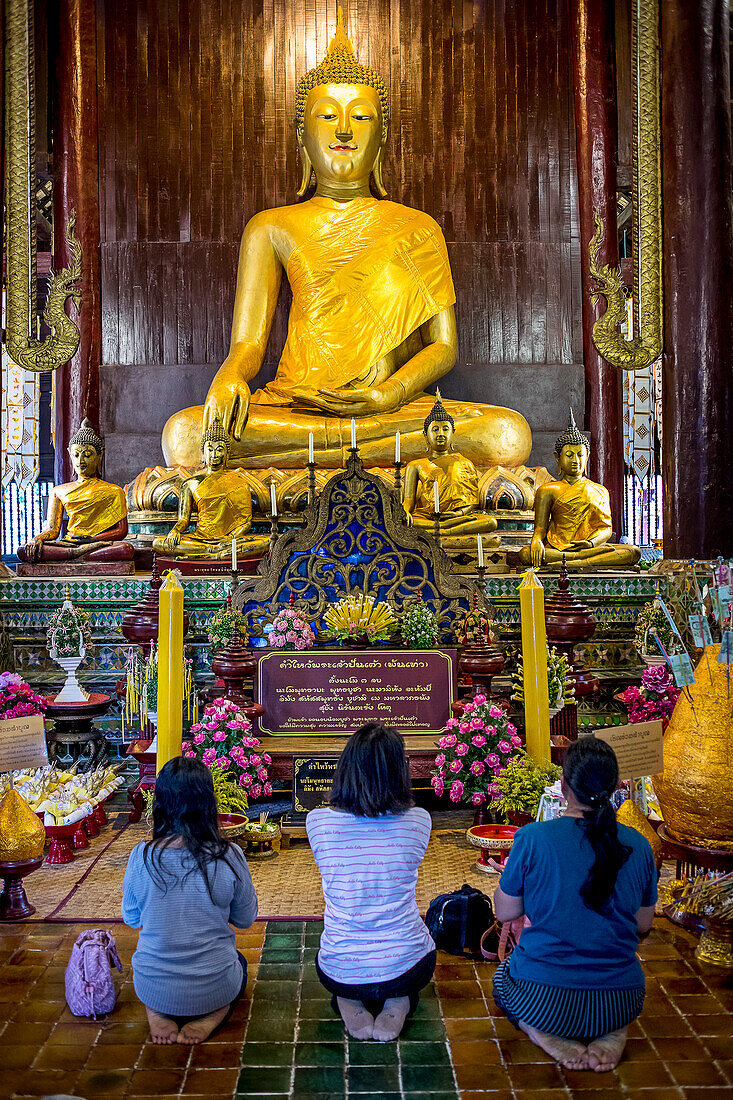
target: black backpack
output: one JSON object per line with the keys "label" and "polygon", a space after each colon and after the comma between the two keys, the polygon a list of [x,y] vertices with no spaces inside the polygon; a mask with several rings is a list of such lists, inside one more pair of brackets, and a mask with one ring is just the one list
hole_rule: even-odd
{"label": "black backpack", "polygon": [[454,955],[462,955],[467,952],[473,955],[479,955],[482,936],[494,923],[494,915],[491,900],[485,894],[465,883],[460,890],[440,895],[430,903],[426,916],[426,924],[437,948]]}

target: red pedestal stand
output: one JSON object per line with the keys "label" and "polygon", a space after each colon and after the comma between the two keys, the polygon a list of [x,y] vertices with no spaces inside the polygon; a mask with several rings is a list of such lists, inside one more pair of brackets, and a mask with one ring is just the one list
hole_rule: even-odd
{"label": "red pedestal stand", "polygon": [[3,887],[0,893],[0,921],[17,921],[26,919],[36,911],[34,906],[28,902],[22,879],[39,868],[44,860],[42,855],[31,859],[16,861],[0,861],[0,875],[3,881]]}

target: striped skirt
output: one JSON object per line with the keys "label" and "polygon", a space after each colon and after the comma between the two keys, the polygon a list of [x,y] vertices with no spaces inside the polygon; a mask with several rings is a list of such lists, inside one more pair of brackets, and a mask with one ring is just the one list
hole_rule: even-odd
{"label": "striped skirt", "polygon": [[590,1041],[626,1026],[641,1013],[646,992],[643,986],[626,989],[578,989],[550,986],[512,977],[507,968],[508,959],[496,968],[493,981],[493,998],[514,1025],[518,1026],[519,1020],[540,1031],[563,1038]]}

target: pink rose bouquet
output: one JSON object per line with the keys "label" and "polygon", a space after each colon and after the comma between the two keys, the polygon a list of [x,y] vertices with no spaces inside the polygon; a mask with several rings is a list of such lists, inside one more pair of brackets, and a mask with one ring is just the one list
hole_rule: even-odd
{"label": "pink rose bouquet", "polygon": [[19,674],[3,671],[0,675],[0,720],[11,719],[41,714],[47,705],[45,699],[34,691],[22,678]]}
{"label": "pink rose bouquet", "polygon": [[643,673],[641,687],[632,685],[617,697],[627,706],[629,722],[632,724],[657,720],[661,720],[665,730],[681,692],[666,665],[648,667]]}
{"label": "pink rose bouquet", "polygon": [[269,778],[268,767],[272,762],[269,754],[261,751],[261,741],[251,733],[251,724],[234,702],[224,699],[219,699],[205,707],[201,721],[193,724],[190,728],[191,739],[182,743],[183,756],[199,758],[208,768],[216,768],[244,789],[248,798],[269,797],[272,793],[272,786]]}
{"label": "pink rose bouquet", "polygon": [[313,647],[315,643],[315,636],[309,624],[303,617],[303,613],[296,608],[288,606],[278,612],[272,623],[264,628],[268,646],[290,650],[303,650]]}
{"label": "pink rose bouquet", "polygon": [[460,719],[453,718],[448,721],[446,734],[438,741],[440,751],[436,758],[431,783],[438,797],[447,792],[452,802],[464,802],[479,807],[502,796],[494,781],[496,776],[501,774],[510,758],[522,744],[515,727],[499,707],[489,703],[485,696],[478,694],[466,705]]}

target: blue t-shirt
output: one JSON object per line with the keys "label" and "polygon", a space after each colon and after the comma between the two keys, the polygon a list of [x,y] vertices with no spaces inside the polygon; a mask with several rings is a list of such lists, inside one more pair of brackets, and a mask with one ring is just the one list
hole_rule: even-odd
{"label": "blue t-shirt", "polygon": [[518,831],[499,884],[504,894],[523,898],[524,912],[531,922],[508,961],[508,970],[512,977],[558,987],[590,989],[626,989],[644,985],[643,971],[636,955],[638,936],[635,914],[640,907],[654,905],[657,898],[657,872],[649,841],[631,827],[618,824],[619,841],[633,850],[620,871],[606,911],[601,914],[587,907],[579,893],[593,864],[594,855],[580,818],[562,817],[552,821],[529,824]]}

